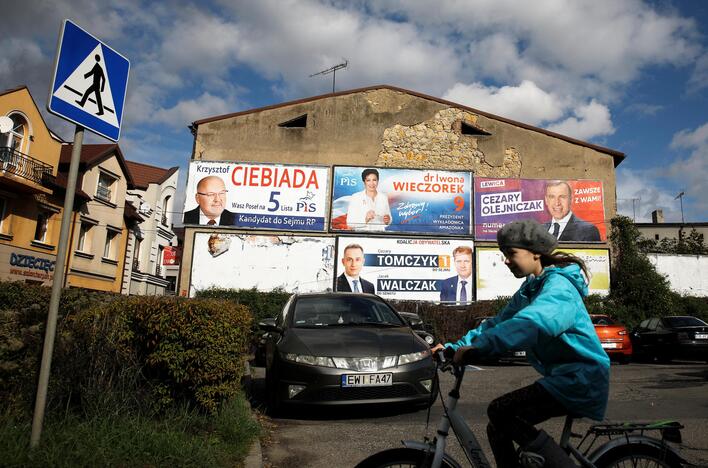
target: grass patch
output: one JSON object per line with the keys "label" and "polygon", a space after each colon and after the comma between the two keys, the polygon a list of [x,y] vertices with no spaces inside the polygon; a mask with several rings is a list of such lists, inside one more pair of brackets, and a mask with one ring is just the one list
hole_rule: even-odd
{"label": "grass patch", "polygon": [[61,419],[48,417],[44,427],[41,443],[37,449],[30,452],[29,445],[31,422],[4,417],[0,425],[0,451],[3,455],[2,466],[43,467],[109,466],[118,467],[147,466],[153,467],[166,466],[173,467],[240,466],[248,451],[252,442],[260,434],[260,427],[252,415],[248,404],[241,394],[223,405],[215,415],[200,414],[192,410],[173,410],[159,418],[131,415],[98,416],[86,419],[71,415]]}

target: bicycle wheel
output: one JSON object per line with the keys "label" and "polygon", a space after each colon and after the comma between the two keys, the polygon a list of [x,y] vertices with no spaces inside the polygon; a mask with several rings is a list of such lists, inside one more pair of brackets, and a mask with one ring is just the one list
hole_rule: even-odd
{"label": "bicycle wheel", "polygon": [[[411,448],[397,448],[390,449],[374,454],[357,464],[355,468],[424,468],[429,467],[433,457],[422,450]],[[445,468],[452,468],[454,467],[443,459],[441,467]]]}
{"label": "bicycle wheel", "polygon": [[618,468],[631,467],[654,468],[658,467],[671,468],[679,468],[683,466],[680,459],[673,452],[649,445],[635,443],[618,446],[610,450],[593,463],[599,468]]}

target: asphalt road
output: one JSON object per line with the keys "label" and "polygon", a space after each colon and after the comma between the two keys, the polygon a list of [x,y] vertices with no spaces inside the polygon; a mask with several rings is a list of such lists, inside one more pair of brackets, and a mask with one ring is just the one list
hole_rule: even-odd
{"label": "asphalt road", "polygon": [[[426,433],[426,411],[376,407],[372,408],[331,409],[298,411],[273,419],[273,433],[263,447],[264,465],[272,468],[303,467],[325,468],[353,466],[368,455],[389,447],[399,447],[402,439],[421,440]],[[708,466],[708,365],[688,362],[668,364],[651,364],[635,363],[612,366],[610,399],[606,417],[608,421],[646,421],[664,419],[678,420],[686,427],[682,431],[683,443],[676,447],[685,459],[701,466]],[[486,407],[491,400],[507,391],[532,383],[539,375],[527,364],[504,364],[497,366],[483,366],[481,371],[466,373],[459,407],[491,459],[491,453],[486,442]],[[255,368],[254,390],[253,394],[257,405],[263,394],[263,368]],[[454,438],[449,438],[447,451],[465,467],[465,456]],[[562,429],[562,417],[540,425],[557,439]],[[426,434],[432,436],[441,412],[439,399],[431,410],[431,421]],[[579,420],[574,427],[574,432],[584,432],[591,420]],[[446,374],[441,377],[441,384],[444,391],[452,385],[452,377]]]}

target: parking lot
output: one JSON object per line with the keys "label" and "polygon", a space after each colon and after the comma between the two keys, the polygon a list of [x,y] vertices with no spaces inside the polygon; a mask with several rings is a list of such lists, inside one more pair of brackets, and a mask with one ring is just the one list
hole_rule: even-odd
{"label": "parking lot", "polygon": [[[426,433],[426,411],[382,407],[298,411],[274,418],[272,434],[263,447],[264,464],[269,467],[317,467],[352,466],[370,454],[386,448],[399,446],[402,439],[420,440],[426,434],[431,437],[441,413],[439,399],[432,407],[429,426]],[[683,443],[677,448],[685,459],[702,466],[708,466],[708,364],[687,361],[667,364],[634,363],[612,366],[610,400],[606,417],[608,421],[675,419],[683,424]],[[491,458],[485,438],[486,408],[490,401],[505,392],[529,384],[539,377],[529,365],[509,363],[492,366],[482,366],[480,371],[467,372],[462,390],[462,397],[458,406]],[[263,401],[264,381],[262,368],[254,368],[253,397],[256,405]],[[448,452],[465,467],[464,455],[454,439],[449,439]],[[563,420],[559,418],[545,423],[542,427],[555,437],[559,436]],[[443,392],[450,388],[452,377],[447,374],[440,376]],[[582,420],[575,423],[574,432],[583,432],[592,421]]]}

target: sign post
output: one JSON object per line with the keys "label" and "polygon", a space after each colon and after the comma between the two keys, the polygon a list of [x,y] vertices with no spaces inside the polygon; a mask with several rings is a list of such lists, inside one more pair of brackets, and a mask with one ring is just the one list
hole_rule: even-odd
{"label": "sign post", "polygon": [[54,76],[48,102],[49,111],[76,124],[62,217],[59,242],[49,308],[32,425],[30,447],[34,448],[39,444],[46,405],[46,401],[62,286],[64,282],[66,257],[69,250],[69,236],[79,164],[85,128],[114,141],[118,141],[129,72],[129,61],[67,19],[65,20],[61,31],[55,64]]}

